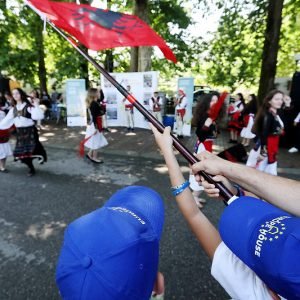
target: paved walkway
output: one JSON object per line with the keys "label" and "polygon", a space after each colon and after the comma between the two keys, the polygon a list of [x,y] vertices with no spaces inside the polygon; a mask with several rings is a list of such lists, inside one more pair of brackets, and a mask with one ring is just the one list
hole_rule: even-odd
{"label": "paved walkway", "polygon": [[[129,157],[141,157],[151,159],[163,160],[159,152],[152,133],[150,130],[137,128],[133,133],[128,133],[125,127],[112,127],[109,132],[105,132],[105,136],[110,144],[100,151],[104,155],[106,154]],[[68,127],[64,124],[57,125],[53,123],[49,122],[40,133],[40,139],[46,147],[56,147],[62,149],[68,149],[71,151],[78,151],[79,142],[84,138],[85,132],[85,127]],[[284,174],[284,173],[298,175],[300,176],[300,153],[290,154],[287,149],[282,148],[279,152],[278,163],[279,173]],[[214,146],[214,152],[218,153],[228,148],[233,145],[228,143],[229,137],[227,131],[222,131],[216,140]],[[195,134],[192,133],[191,137],[185,137],[182,142],[186,147],[192,151],[196,139]],[[185,158],[178,154],[178,158],[180,162],[186,162]]]}

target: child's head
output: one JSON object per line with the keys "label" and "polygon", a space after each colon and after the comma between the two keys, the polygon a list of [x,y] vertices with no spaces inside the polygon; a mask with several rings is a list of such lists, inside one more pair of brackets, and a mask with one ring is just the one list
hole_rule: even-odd
{"label": "child's head", "polygon": [[153,288],[158,269],[159,253],[159,243],[162,231],[164,219],[164,206],[161,198],[156,192],[149,188],[140,186],[131,186],[118,191],[107,201],[103,207],[81,217],[70,224],[66,230],[64,241],[57,267],[56,278],[57,284],[64,299],[133,299],[149,299]]}
{"label": "child's head", "polygon": [[267,286],[280,295],[288,299],[300,299],[300,218],[297,218],[275,207],[270,204],[252,197],[241,197],[228,206],[225,210],[221,218],[219,228],[222,240],[231,250],[238,257],[256,273]]}

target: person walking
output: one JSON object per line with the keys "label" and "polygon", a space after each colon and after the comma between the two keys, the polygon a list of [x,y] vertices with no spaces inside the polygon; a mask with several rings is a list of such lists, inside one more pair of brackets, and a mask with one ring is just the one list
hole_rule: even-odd
{"label": "person walking", "polygon": [[245,126],[242,130],[240,134],[242,140],[241,144],[247,148],[250,144],[250,140],[254,138],[255,136],[256,135],[252,133],[252,128],[254,123],[254,119],[257,112],[257,99],[255,95],[250,93],[249,97],[249,101],[242,112],[243,122]]}
{"label": "person walking", "polygon": [[235,98],[235,100],[233,104],[229,106],[228,110],[228,114],[230,118],[230,120],[228,123],[228,128],[230,132],[230,138],[229,143],[237,143],[239,134],[242,128],[241,112],[242,112],[245,106],[245,101],[243,96],[242,93],[238,93]]}
{"label": "person walking", "polygon": [[99,93],[98,89],[94,88],[89,88],[86,99],[87,109],[90,121],[87,127],[85,138],[81,144],[90,149],[86,155],[87,158],[94,163],[103,163],[103,160],[98,158],[98,149],[99,149],[107,145],[108,143],[102,132],[103,130],[102,123],[102,119],[103,111],[97,100],[99,97]]}
{"label": "person walking", "polygon": [[278,90],[271,90],[266,96],[254,122],[254,124],[252,132],[256,134],[257,137],[255,146],[250,152],[247,162],[247,166],[254,167],[260,170],[273,175],[277,175],[277,156],[279,145],[279,138],[283,133],[284,125],[278,114],[283,104],[284,93]]}
{"label": "person walking", "polygon": [[[7,130],[0,130],[0,172],[5,173],[7,173],[8,172],[6,168],[6,160],[8,156],[12,156],[13,153],[12,152],[11,147],[9,143],[10,129],[5,129]],[[5,114],[3,110],[2,112],[0,109],[0,122],[5,118]]]}
{"label": "person walking", "polygon": [[12,95],[14,102],[13,106],[5,117],[0,123],[0,129],[9,129],[13,124],[16,128],[16,145],[13,153],[16,161],[18,160],[27,165],[29,169],[28,176],[33,176],[36,172],[33,163],[33,159],[37,158],[41,164],[47,161],[47,155],[43,146],[40,142],[38,132],[34,122],[44,117],[43,111],[38,106],[34,106],[30,103],[26,94],[21,88],[17,88],[12,91]]}
{"label": "person walking", "polygon": [[[196,109],[195,109],[192,120],[192,124],[197,127],[196,128],[197,141],[194,148],[194,153],[197,154],[203,151],[208,151],[212,153],[213,141],[217,136],[217,129],[216,122],[210,116],[210,111],[213,106],[218,102],[218,95],[214,94],[205,94],[198,98]],[[201,208],[203,207],[202,203],[206,203],[205,199],[199,197],[202,191],[203,191],[203,187],[196,182],[193,174],[189,176],[190,187],[193,192],[194,199],[198,207]]]}

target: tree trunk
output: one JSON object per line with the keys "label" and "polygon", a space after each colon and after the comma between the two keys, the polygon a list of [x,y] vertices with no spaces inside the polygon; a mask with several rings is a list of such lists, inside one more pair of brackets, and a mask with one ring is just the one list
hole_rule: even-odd
{"label": "tree trunk", "polygon": [[47,74],[45,64],[45,51],[44,46],[43,27],[43,23],[39,18],[37,19],[38,25],[37,23],[36,40],[37,49],[38,61],[38,74],[41,92],[44,91],[48,92],[47,91]]}
{"label": "tree trunk", "polygon": [[138,61],[139,51],[139,47],[132,47],[130,51],[131,56],[130,65],[130,72],[138,72]]}
{"label": "tree trunk", "polygon": [[[147,71],[151,70],[151,61],[152,47],[136,47],[139,49],[132,48],[131,51],[131,63],[130,67],[131,71]],[[135,0],[135,3],[134,14],[147,23],[149,23],[148,8],[148,0]],[[137,64],[137,69],[136,67]]]}
{"label": "tree trunk", "polygon": [[268,92],[274,88],[274,84],[276,72],[277,56],[279,47],[280,31],[282,20],[282,12],[283,4],[284,0],[269,0],[268,9],[267,22],[265,34],[264,49],[263,47],[262,62],[260,80],[259,84],[258,97],[258,101],[260,105]]}

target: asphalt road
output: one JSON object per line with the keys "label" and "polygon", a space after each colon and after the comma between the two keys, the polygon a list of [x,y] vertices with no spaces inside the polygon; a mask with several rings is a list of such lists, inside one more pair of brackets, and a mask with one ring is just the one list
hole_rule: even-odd
{"label": "asphalt road", "polygon": [[[165,299],[228,299],[226,293],[210,275],[210,262],[192,235],[177,208],[176,203],[170,192],[170,185],[165,165],[161,161],[138,158],[123,157],[104,155],[105,163],[101,165],[94,165],[84,159],[79,159],[75,153],[60,149],[48,148],[49,162],[41,166],[37,166],[37,175],[30,178],[26,176],[27,170],[21,163],[9,161],[7,166],[11,172],[4,174],[0,174],[0,184],[1,188],[0,199],[1,210],[0,217],[0,299],[60,299],[55,283],[55,268],[66,225],[76,218],[99,207],[117,190],[128,185],[146,185],[158,191],[164,199],[166,210],[164,231],[160,249],[160,270],[165,274],[166,288]],[[210,201],[203,210],[212,221],[216,223],[224,205],[216,201]],[[183,167],[187,177],[188,168]]]}

